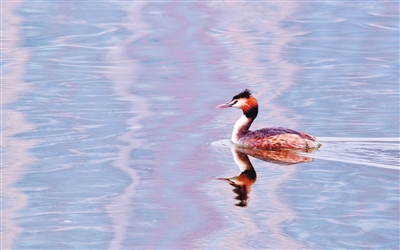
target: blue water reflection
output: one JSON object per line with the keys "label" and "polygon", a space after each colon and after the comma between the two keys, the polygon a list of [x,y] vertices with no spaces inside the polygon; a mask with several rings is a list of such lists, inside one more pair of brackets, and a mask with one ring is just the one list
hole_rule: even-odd
{"label": "blue water reflection", "polygon": [[[2,64],[3,75],[2,118],[3,157],[2,176],[2,249],[58,249],[207,248],[238,249],[261,248],[290,249],[363,248],[384,249],[399,248],[399,58],[399,4],[394,2],[240,2],[148,2],[124,1],[80,2],[58,1],[15,1],[2,3],[3,33]],[[323,145],[317,152],[299,154],[307,160],[291,165],[249,157],[257,175],[243,207],[236,206],[231,186],[216,178],[238,176],[228,139],[240,111],[219,112],[212,108],[245,88],[250,88],[259,101],[260,113],[253,127],[282,126],[309,132],[319,138]]]}

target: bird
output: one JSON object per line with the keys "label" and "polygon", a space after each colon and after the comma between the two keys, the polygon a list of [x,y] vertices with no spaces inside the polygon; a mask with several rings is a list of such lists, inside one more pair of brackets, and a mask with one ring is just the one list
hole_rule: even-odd
{"label": "bird", "polygon": [[259,107],[256,99],[248,88],[243,91],[234,96],[230,102],[216,106],[215,108],[226,108],[231,107],[243,110],[243,114],[236,122],[232,131],[231,142],[243,148],[251,148],[271,150],[288,149],[303,150],[316,149],[320,147],[321,145],[314,136],[304,132],[299,132],[290,128],[276,127],[264,128],[252,131],[248,130],[257,116]]}

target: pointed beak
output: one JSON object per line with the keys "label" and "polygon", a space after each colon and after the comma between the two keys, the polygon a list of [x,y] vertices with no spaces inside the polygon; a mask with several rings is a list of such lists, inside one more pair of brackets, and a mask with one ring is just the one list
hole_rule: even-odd
{"label": "pointed beak", "polygon": [[230,103],[225,103],[227,104],[222,104],[215,107],[216,108],[226,108],[231,107]]}
{"label": "pointed beak", "polygon": [[224,108],[233,107],[231,106],[235,103],[230,102],[228,103],[222,104],[215,107],[216,108]]}

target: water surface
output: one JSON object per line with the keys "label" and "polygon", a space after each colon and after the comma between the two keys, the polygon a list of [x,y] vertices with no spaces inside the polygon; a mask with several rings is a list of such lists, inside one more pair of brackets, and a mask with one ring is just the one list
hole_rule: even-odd
{"label": "water surface", "polygon": [[[59,249],[206,248],[239,249],[259,248],[274,249],[324,249],[335,248],[358,249],[397,249],[399,245],[399,17],[399,4],[395,2],[231,2],[43,1],[2,2],[2,236],[2,249]],[[238,199],[229,182],[217,179],[239,176],[243,170],[236,166],[229,141],[232,126],[241,113],[237,110],[215,110],[214,106],[228,101],[245,88],[251,89],[259,102],[261,111],[253,127],[282,126],[305,131],[318,137],[323,145],[318,151],[291,156],[273,155],[249,158],[257,177],[250,186],[244,200]],[[272,157],[291,159],[291,164],[269,159]],[[246,206],[237,206],[242,200]]]}

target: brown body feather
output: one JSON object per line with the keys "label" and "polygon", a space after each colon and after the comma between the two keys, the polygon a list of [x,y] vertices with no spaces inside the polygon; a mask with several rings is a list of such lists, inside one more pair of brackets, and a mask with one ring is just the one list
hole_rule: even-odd
{"label": "brown body feather", "polygon": [[314,148],[319,147],[319,143],[315,139],[314,137],[306,133],[284,128],[265,128],[260,130],[252,131],[243,131],[237,143],[239,145],[251,148],[274,149],[290,148],[293,149],[303,149]]}
{"label": "brown body feather", "polygon": [[272,149],[279,149],[283,148],[300,149],[314,148],[318,146],[315,141],[301,137],[300,135],[296,134],[286,133],[288,134],[282,134],[271,136],[260,138],[252,138],[246,139],[246,137],[239,139],[239,145],[244,145],[247,147],[255,148]]}

